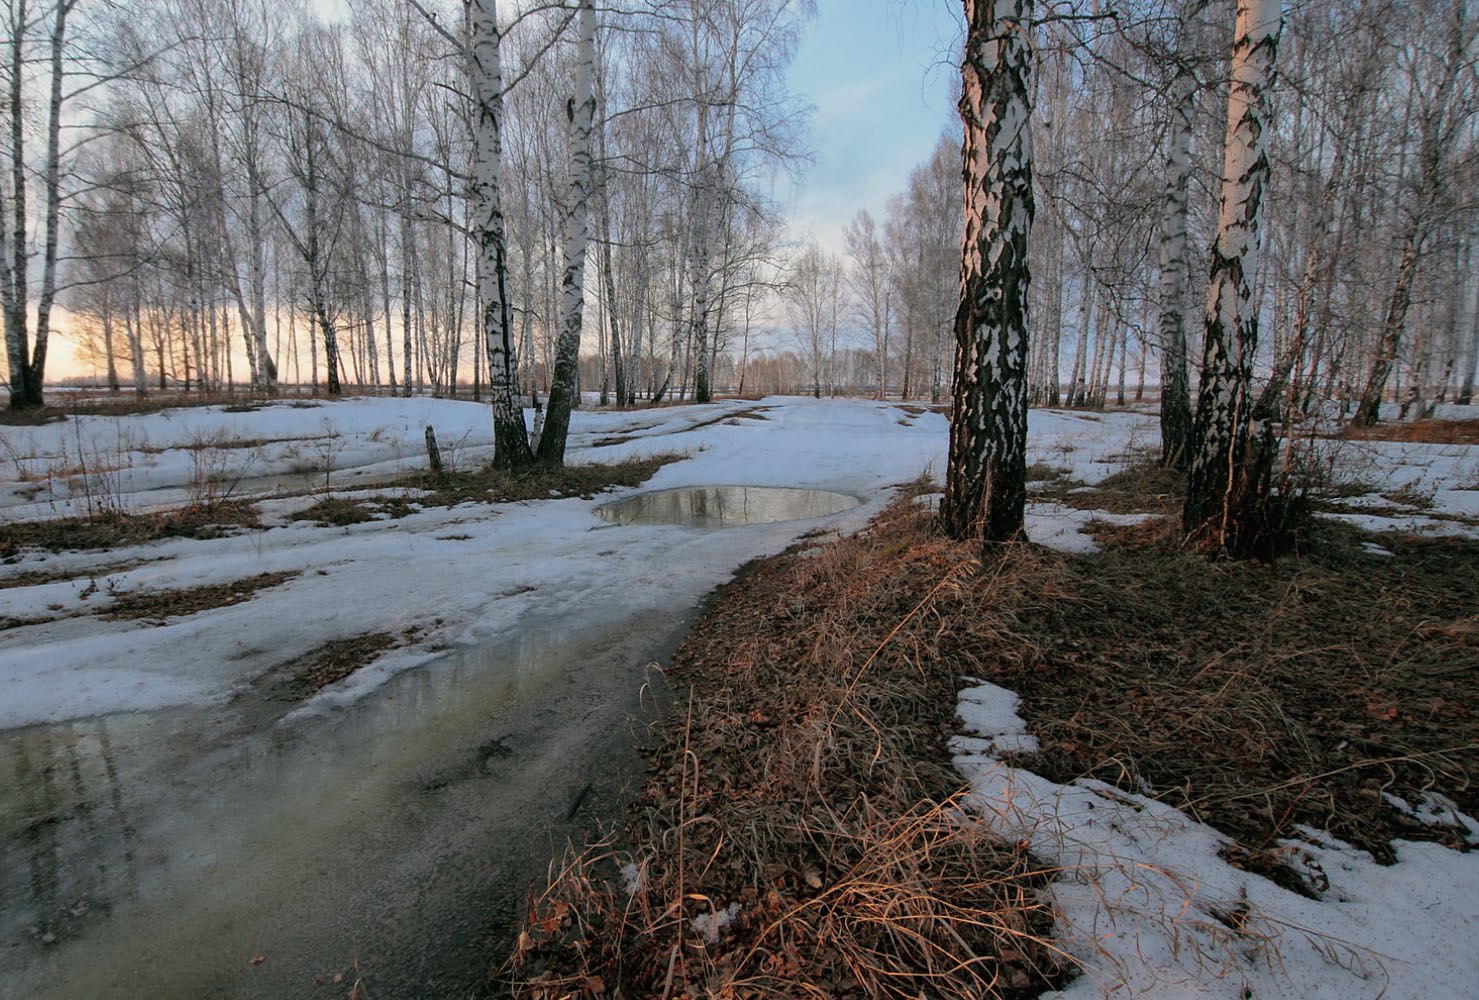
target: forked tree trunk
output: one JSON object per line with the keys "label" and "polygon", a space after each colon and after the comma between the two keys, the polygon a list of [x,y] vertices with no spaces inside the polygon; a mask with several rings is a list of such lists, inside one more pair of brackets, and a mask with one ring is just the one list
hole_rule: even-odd
{"label": "forked tree trunk", "polygon": [[577,363],[582,329],[585,268],[589,226],[589,200],[591,176],[591,139],[595,102],[593,89],[595,16],[592,0],[582,0],[578,18],[578,58],[574,97],[569,107],[571,130],[571,195],[566,237],[566,262],[562,285],[562,326],[557,345],[553,379],[548,394],[544,427],[538,441],[538,460],[559,466],[563,461],[571,411],[577,387]]}
{"label": "forked tree trunk", "polygon": [[[507,290],[505,228],[501,204],[501,128],[503,105],[499,28],[497,24],[495,0],[469,0],[468,74],[475,117],[473,176],[470,185],[469,225],[478,250],[477,273],[481,325],[489,371],[490,402],[494,429],[494,464],[502,468],[525,467],[533,462],[526,426],[516,394],[517,360],[512,338]],[[409,365],[404,373],[407,382],[411,381]]]}
{"label": "forked tree trunk", "polygon": [[964,125],[963,163],[965,211],[960,302],[955,321],[955,373],[946,490],[941,515],[947,531],[956,538],[975,536],[989,542],[1007,541],[1022,535],[1025,509],[1027,309],[1029,285],[1028,241],[1034,210],[1029,134],[1033,60],[1030,42],[1033,0],[964,0],[967,34],[962,67],[963,90],[959,105]]}
{"label": "forked tree trunk", "polygon": [[1269,87],[1282,25],[1280,0],[1238,0],[1217,235],[1213,246],[1205,322],[1205,339],[1183,524],[1186,531],[1203,535],[1221,547],[1235,547],[1250,504],[1256,499],[1259,462],[1249,452],[1251,368],[1258,342],[1258,304],[1255,298],[1262,198],[1270,170],[1264,142],[1269,122]]}

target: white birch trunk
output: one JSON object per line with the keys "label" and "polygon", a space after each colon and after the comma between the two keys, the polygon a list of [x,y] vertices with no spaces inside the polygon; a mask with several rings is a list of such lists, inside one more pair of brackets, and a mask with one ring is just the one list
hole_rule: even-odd
{"label": "white birch trunk", "polygon": [[1217,234],[1213,247],[1205,321],[1205,338],[1197,407],[1193,427],[1191,464],[1183,523],[1188,532],[1206,532],[1220,548],[1232,545],[1247,503],[1251,501],[1248,462],[1251,368],[1258,341],[1258,303],[1256,299],[1261,204],[1270,169],[1265,147],[1269,123],[1269,90],[1282,24],[1280,0],[1238,0]]}
{"label": "white birch trunk", "polygon": [[[481,323],[489,372],[490,401],[494,428],[494,463],[505,468],[522,467],[533,462],[523,414],[516,395],[517,358],[512,339],[507,288],[505,230],[501,201],[501,126],[503,111],[500,34],[496,20],[496,0],[468,0],[469,41],[467,50],[469,87],[475,116],[474,157],[469,203],[469,227],[477,244],[477,277]],[[411,373],[407,366],[404,377],[409,384]]]}
{"label": "white birch trunk", "polygon": [[963,90],[959,105],[964,125],[965,228],[962,247],[961,296],[955,323],[955,381],[945,499],[940,512],[946,528],[955,537],[979,536],[987,541],[1003,541],[1022,536],[1025,504],[1027,311],[1029,286],[1028,241],[1034,210],[1030,132],[1033,58],[1030,42],[1033,0],[964,0],[967,34],[962,67]]}
{"label": "white birch trunk", "polygon": [[547,401],[545,424],[537,447],[540,462],[562,465],[573,403],[583,317],[585,268],[589,229],[589,203],[591,180],[591,140],[595,106],[594,88],[595,14],[592,0],[582,0],[578,17],[578,56],[574,96],[568,108],[571,127],[571,168],[569,210],[567,221],[564,276],[562,283],[562,322],[556,353],[554,375]]}
{"label": "white birch trunk", "polygon": [[[1160,226],[1159,344],[1161,353],[1161,397],[1160,422],[1162,441],[1161,463],[1168,467],[1186,468],[1191,420],[1186,354],[1185,316],[1188,269],[1188,220],[1189,184],[1192,168],[1193,115],[1196,99],[1196,79],[1184,62],[1179,65],[1171,87],[1171,118],[1166,171],[1166,183]],[[1188,34],[1183,21],[1181,36],[1183,44]],[[1184,61],[1186,52],[1177,53]]]}

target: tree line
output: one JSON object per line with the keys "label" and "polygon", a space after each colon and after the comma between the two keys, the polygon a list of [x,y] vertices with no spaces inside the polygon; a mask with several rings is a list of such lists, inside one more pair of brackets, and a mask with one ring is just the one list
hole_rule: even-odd
{"label": "tree line", "polygon": [[[493,390],[481,274],[496,270],[518,387],[526,397],[558,392],[561,333],[570,330],[572,217],[581,212],[591,278],[577,274],[580,303],[589,300],[586,345],[602,357],[600,389],[620,401],[707,396],[718,354],[771,287],[781,236],[774,180],[799,164],[804,108],[785,90],[783,74],[811,9],[801,0],[638,0],[617,7],[576,2],[531,4],[501,22],[492,4],[421,0],[353,0],[345,18],[326,20],[306,0],[177,0],[124,4],[9,0],[5,215],[5,318],[12,407],[39,406],[50,318],[25,300],[39,286],[46,307],[59,295],[77,320],[83,345],[114,387],[218,389],[241,383],[268,392],[284,380],[339,392],[347,385],[449,394],[469,372],[479,398]],[[495,162],[500,247],[486,260],[486,177]],[[67,141],[43,141],[65,125]],[[576,137],[577,110],[590,117]],[[51,108],[35,98],[56,90]]]}

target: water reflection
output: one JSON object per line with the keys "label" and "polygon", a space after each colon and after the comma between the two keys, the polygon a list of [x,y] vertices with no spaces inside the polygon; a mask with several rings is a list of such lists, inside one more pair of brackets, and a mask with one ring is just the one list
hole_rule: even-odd
{"label": "water reflection", "polygon": [[853,497],[828,491],[750,486],[709,486],[673,489],[643,494],[598,508],[596,513],[605,520],[620,524],[682,524],[705,528],[722,528],[754,524],[816,518],[834,514],[858,505]]}
{"label": "water reflection", "polygon": [[[215,991],[224,967],[232,974],[259,937],[318,878],[329,884],[391,866],[412,850],[437,800],[428,796],[476,784],[479,799],[498,799],[492,787],[482,787],[495,754],[499,711],[566,674],[574,665],[594,661],[605,629],[518,636],[498,644],[461,650],[393,678],[376,696],[304,725],[271,725],[262,706],[248,699],[214,713],[185,709],[117,715],[0,732],[0,994],[202,996]],[[148,989],[122,987],[147,942],[153,941]]]}

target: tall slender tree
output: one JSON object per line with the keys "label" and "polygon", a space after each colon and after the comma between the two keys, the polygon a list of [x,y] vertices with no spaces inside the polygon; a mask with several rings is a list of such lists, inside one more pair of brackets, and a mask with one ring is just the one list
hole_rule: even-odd
{"label": "tall slender tree", "polygon": [[955,322],[955,376],[946,489],[940,515],[948,532],[955,538],[977,536],[991,543],[1021,537],[1024,525],[1027,413],[1026,378],[1029,285],[1028,242],[1034,210],[1030,137],[1033,54],[1030,43],[1033,0],[964,0],[967,34],[962,63],[962,91],[959,106],[964,126],[963,159],[965,213],[959,306]]}
{"label": "tall slender tree", "polygon": [[1170,117],[1166,161],[1166,184],[1160,223],[1160,256],[1159,323],[1161,358],[1161,408],[1162,464],[1184,469],[1188,461],[1191,415],[1187,370],[1185,321],[1188,269],[1188,233],[1189,201],[1197,85],[1190,52],[1194,21],[1206,6],[1208,0],[1191,0],[1178,21],[1169,104]]}
{"label": "tall slender tree", "polygon": [[1246,544],[1252,505],[1259,500],[1265,462],[1269,459],[1260,441],[1250,448],[1251,370],[1258,346],[1258,277],[1259,227],[1269,170],[1266,146],[1270,122],[1270,88],[1282,23],[1280,0],[1238,0],[1217,232],[1212,250],[1201,374],[1191,442],[1192,452],[1183,517],[1183,528],[1233,552]]}
{"label": "tall slender tree", "polygon": [[562,321],[544,427],[538,443],[538,460],[555,466],[563,462],[575,386],[585,293],[585,276],[589,226],[589,206],[591,182],[591,143],[594,114],[595,11],[592,0],[582,0],[579,7],[577,38],[578,57],[574,95],[566,106],[571,129],[570,150],[570,196],[566,229],[565,268],[562,283]]}
{"label": "tall slender tree", "polygon": [[477,278],[480,321],[489,371],[489,392],[494,431],[494,463],[502,468],[516,468],[532,464],[533,458],[523,414],[517,395],[517,362],[507,290],[507,252],[501,197],[501,150],[500,131],[503,114],[503,85],[500,48],[501,35],[497,20],[495,0],[468,0],[467,72],[475,119],[473,173],[470,185],[469,222],[477,248]]}

